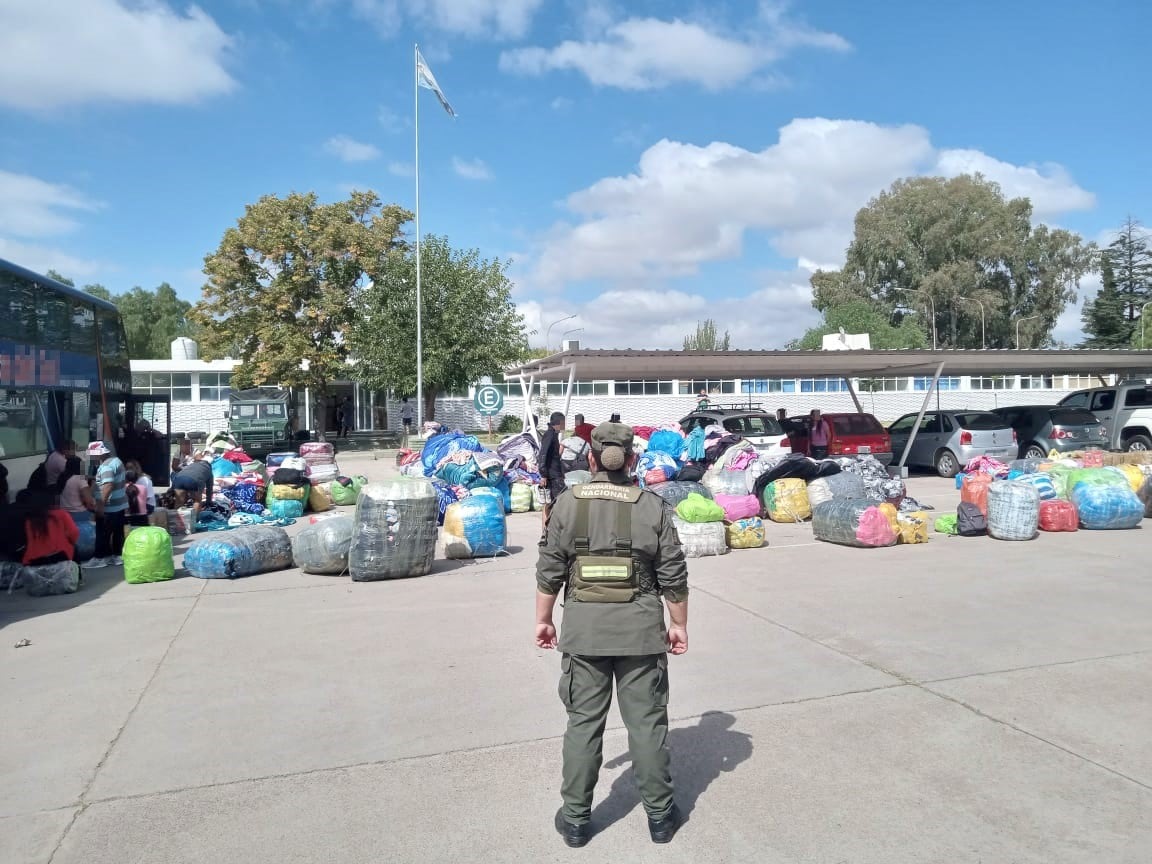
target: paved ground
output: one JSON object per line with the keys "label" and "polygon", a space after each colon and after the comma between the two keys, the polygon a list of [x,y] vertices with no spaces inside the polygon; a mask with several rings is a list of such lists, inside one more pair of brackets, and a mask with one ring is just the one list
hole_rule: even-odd
{"label": "paved ground", "polygon": [[[925,546],[860,551],[814,543],[808,526],[771,526],[771,548],[692,562],[690,652],[673,661],[673,749],[678,798],[691,818],[670,848],[650,845],[628,770],[626,738],[613,714],[595,819],[599,833],[584,851],[565,850],[553,830],[563,712],[555,693],[558,657],[532,647],[534,547],[540,520],[535,514],[510,517],[512,556],[482,563],[438,562],[432,577],[370,585],[285,571],[227,583],[186,578],[151,586],[126,586],[114,572],[70,598],[0,597],[0,862],[69,864],[290,864],[294,862],[802,862],[814,864],[1010,864],[1146,864],[1152,857],[1152,537],[1150,530],[1046,535],[1029,544],[937,537]],[[958,494],[944,480],[913,478],[913,493],[942,508],[953,508]],[[386,465],[357,455],[344,466],[384,478]]]}

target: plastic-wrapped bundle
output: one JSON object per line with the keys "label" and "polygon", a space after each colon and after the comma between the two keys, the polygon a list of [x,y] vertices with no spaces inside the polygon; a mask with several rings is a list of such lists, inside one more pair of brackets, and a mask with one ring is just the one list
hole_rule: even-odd
{"label": "plastic-wrapped bundle", "polygon": [[759,516],[760,511],[760,503],[754,495],[742,495],[738,496],[728,495],[716,495],[714,501],[723,509],[725,521],[734,522],[742,519]]}
{"label": "plastic-wrapped bundle", "polygon": [[303,501],[289,500],[278,500],[280,499],[267,502],[267,508],[275,519],[297,519],[303,516],[305,507]]}
{"label": "plastic-wrapped bundle", "polygon": [[1139,493],[1144,483],[1145,477],[1143,473],[1138,467],[1128,464],[1122,464],[1113,467],[1113,470],[1124,475],[1128,482],[1133,492]]}
{"label": "plastic-wrapped bundle", "polygon": [[1070,496],[1071,488],[1068,483],[1071,474],[1074,469],[1061,465],[1052,465],[1046,472],[1052,482],[1057,498],[1067,500]]}
{"label": "plastic-wrapped bundle", "polygon": [[724,518],[724,510],[714,501],[696,493],[691,493],[675,506],[675,515],[679,521],[697,524],[713,522],[722,522]]}
{"label": "plastic-wrapped bundle", "polygon": [[589,467],[588,459],[589,445],[587,441],[577,436],[570,436],[560,441],[561,459],[565,470],[585,470]]}
{"label": "plastic-wrapped bundle", "polygon": [[330,491],[327,486],[317,485],[313,485],[308,496],[308,509],[317,513],[325,512],[333,507],[333,502]]}
{"label": "plastic-wrapped bundle", "polygon": [[648,451],[641,456],[637,462],[636,471],[637,476],[640,480],[640,485],[645,487],[656,483],[674,480],[680,466],[674,458],[665,453]]}
{"label": "plastic-wrapped bundle", "polygon": [[950,535],[956,535],[958,532],[957,520],[958,520],[957,514],[952,513],[939,516],[934,520],[934,530],[938,533]]}
{"label": "plastic-wrapped bundle", "polygon": [[263,504],[259,502],[260,494],[264,489],[251,484],[239,484],[231,488],[223,490],[223,495],[231,501],[234,509],[239,512],[254,514],[259,514],[263,512],[264,508]]}
{"label": "plastic-wrapped bundle", "polygon": [[310,466],[308,473],[308,478],[312,485],[318,485],[328,483],[340,476],[339,468],[335,462],[327,464]]}
{"label": "plastic-wrapped bundle", "polygon": [[747,471],[722,470],[710,470],[704,475],[703,483],[713,495],[746,495],[749,491]]}
{"label": "plastic-wrapped bundle", "polygon": [[23,565],[19,562],[0,561],[0,590],[10,591],[18,589],[23,587]]}
{"label": "plastic-wrapped bundle", "polygon": [[291,542],[283,528],[268,526],[254,526],[236,529],[194,541],[184,554],[184,566],[192,576],[205,579],[230,579],[254,575],[260,573],[287,569],[293,567]]}
{"label": "plastic-wrapped bundle", "polygon": [[807,491],[811,510],[826,501],[837,499],[864,499],[867,495],[862,478],[851,472],[840,473],[814,479],[808,484]]}
{"label": "plastic-wrapped bundle", "polygon": [[897,534],[884,514],[873,501],[866,499],[840,499],[825,502],[815,509],[812,515],[813,534],[817,539],[842,545],[864,548],[892,546],[897,542]]}
{"label": "plastic-wrapped bundle", "polygon": [[74,593],[79,585],[79,566],[71,560],[52,564],[24,567],[21,574],[25,591],[29,596],[40,597]]}
{"label": "plastic-wrapped bundle", "polygon": [[1067,489],[1070,496],[1074,493],[1077,486],[1081,484],[1123,487],[1131,491],[1127,478],[1122,473],[1111,468],[1096,468],[1074,469],[1068,474]]}
{"label": "plastic-wrapped bundle", "polygon": [[703,484],[691,481],[676,480],[647,487],[648,491],[658,495],[664,500],[666,509],[674,510],[677,505],[691,494],[695,493],[709,499],[712,495]]}
{"label": "plastic-wrapped bundle", "polygon": [[79,535],[75,547],[75,559],[78,561],[87,561],[95,555],[96,533],[95,523],[90,520],[77,524]]}
{"label": "plastic-wrapped bundle", "polygon": [[906,486],[903,480],[898,478],[887,478],[878,484],[871,497],[876,497],[877,492],[880,499],[893,505],[899,505],[906,494]]}
{"label": "plastic-wrapped bundle", "polygon": [[425,475],[431,476],[444,458],[458,451],[478,452],[484,449],[476,437],[465,435],[460,432],[446,432],[432,437],[427,440],[421,452],[421,462]]}
{"label": "plastic-wrapped bundle", "polygon": [[538,454],[538,445],[530,433],[525,432],[506,437],[497,447],[497,453],[506,464],[510,462],[535,462]]}
{"label": "plastic-wrapped bundle", "polygon": [[982,472],[968,473],[963,482],[961,492],[961,501],[971,503],[977,506],[983,514],[987,515],[987,502],[988,490],[994,481],[993,475]]}
{"label": "plastic-wrapped bundle", "polygon": [[437,500],[438,514],[437,518],[438,524],[443,524],[445,514],[449,506],[457,501],[458,497],[455,491],[445,482],[434,479],[431,481],[437,495]]}
{"label": "plastic-wrapped bundle", "polygon": [[387,579],[423,576],[430,572],[436,551],[438,499],[432,484],[426,480],[402,478],[391,483],[366,485],[361,491],[356,508],[354,531],[349,556],[349,567],[353,581],[374,581]]}
{"label": "plastic-wrapped bundle", "polygon": [[512,483],[510,492],[511,508],[512,513],[522,513],[531,512],[533,505],[533,488],[530,484],[522,483]]}
{"label": "plastic-wrapped bundle", "polygon": [[761,548],[765,543],[765,531],[763,520],[758,517],[749,517],[730,522],[726,527],[726,537],[729,548],[735,549]]}
{"label": "plastic-wrapped bundle", "polygon": [[771,482],[765,487],[763,501],[766,513],[772,521],[785,523],[794,522],[802,522],[813,516],[808,498],[805,480],[797,478],[783,478]]}
{"label": "plastic-wrapped bundle", "polygon": [[301,444],[298,455],[303,458],[311,464],[326,464],[332,462],[335,456],[335,450],[333,444],[326,442],[306,442]]}
{"label": "plastic-wrapped bundle", "polygon": [[213,477],[217,479],[229,477],[241,473],[240,467],[238,464],[223,458],[217,458],[212,462],[211,467]]}
{"label": "plastic-wrapped bundle", "polygon": [[296,501],[303,502],[307,500],[311,490],[310,485],[285,485],[273,483],[267,487],[266,494],[266,503],[279,500],[284,501]]}
{"label": "plastic-wrapped bundle", "polygon": [[157,527],[135,527],[125,538],[122,555],[125,581],[131,584],[139,584],[171,580],[174,576],[174,566],[172,540],[166,529]]}
{"label": "plastic-wrapped bundle", "polygon": [[272,453],[267,456],[265,461],[267,469],[274,469],[280,467],[286,459],[297,456],[297,453],[287,452],[280,453]]}
{"label": "plastic-wrapped bundle", "polygon": [[1035,485],[1019,481],[1000,481],[992,484],[988,491],[988,534],[996,539],[1012,541],[1031,540],[1038,535],[1040,497]]}
{"label": "plastic-wrapped bundle", "polygon": [[573,470],[565,473],[565,482],[567,486],[571,486],[591,482],[592,476],[591,472],[584,470]]}
{"label": "plastic-wrapped bundle", "polygon": [[502,502],[498,497],[483,494],[470,497],[449,506],[444,519],[443,537],[444,555],[450,559],[492,557],[506,551],[506,528]]}
{"label": "plastic-wrapped bundle", "polygon": [[1069,501],[1061,500],[1040,501],[1038,529],[1049,532],[1070,532],[1078,530],[1079,519],[1075,505]]}
{"label": "plastic-wrapped bundle", "polygon": [[292,539],[292,556],[294,564],[306,573],[322,575],[340,575],[348,571],[348,557],[353,531],[353,520],[347,516],[336,516],[308,526]]}
{"label": "plastic-wrapped bundle", "polygon": [[1024,483],[1033,486],[1036,490],[1039,496],[1040,500],[1053,500],[1058,497],[1055,485],[1050,474],[1037,472],[1033,473],[1022,474],[1017,478],[1016,482]]}
{"label": "plastic-wrapped bundle", "polygon": [[660,430],[653,433],[648,444],[647,453],[659,452],[666,454],[678,462],[681,458],[685,444],[683,436],[679,433],[669,430]]}
{"label": "plastic-wrapped bundle", "polygon": [[899,512],[897,518],[898,544],[914,544],[925,543],[929,541],[928,524],[928,515],[923,511]]}
{"label": "plastic-wrapped bundle", "polygon": [[351,478],[344,477],[340,477],[330,483],[329,490],[334,504],[340,506],[350,506],[355,504],[357,499],[358,491]]}
{"label": "plastic-wrapped bundle", "polygon": [[1086,468],[1097,468],[1103,466],[1103,451],[1098,448],[1092,448],[1085,450],[1083,456],[1083,463]]}
{"label": "plastic-wrapped bundle", "polygon": [[283,459],[279,466],[280,468],[299,471],[304,475],[308,469],[308,464],[306,460],[295,455],[289,455]]}
{"label": "plastic-wrapped bundle", "polygon": [[438,467],[433,476],[451,486],[462,486],[467,487],[477,476],[479,472],[474,459],[470,459],[465,463],[448,462]]}
{"label": "plastic-wrapped bundle", "polygon": [[1142,485],[1138,495],[1139,500],[1143,503],[1146,518],[1152,518],[1152,477],[1147,477]]}
{"label": "plastic-wrapped bundle", "polygon": [[674,516],[673,521],[686,557],[694,558],[723,555],[729,552],[725,525],[721,522],[705,522],[701,523],[689,522]]}
{"label": "plastic-wrapped bundle", "polygon": [[1144,505],[1126,484],[1116,485],[1082,482],[1073,487],[1071,497],[1077,511],[1081,527],[1092,530],[1110,530],[1137,528],[1144,517]]}
{"label": "plastic-wrapped bundle", "polygon": [[1017,459],[1009,463],[1009,472],[1015,471],[1022,475],[1034,474],[1039,472],[1039,466],[1043,464],[1043,460],[1035,459]]}

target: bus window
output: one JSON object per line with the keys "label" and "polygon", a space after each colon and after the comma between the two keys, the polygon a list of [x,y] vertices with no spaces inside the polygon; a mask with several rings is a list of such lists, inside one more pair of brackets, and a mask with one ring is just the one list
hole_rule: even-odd
{"label": "bus window", "polygon": [[92,308],[78,301],[72,301],[72,308],[70,343],[70,350],[77,353],[86,354],[96,354],[95,314]]}

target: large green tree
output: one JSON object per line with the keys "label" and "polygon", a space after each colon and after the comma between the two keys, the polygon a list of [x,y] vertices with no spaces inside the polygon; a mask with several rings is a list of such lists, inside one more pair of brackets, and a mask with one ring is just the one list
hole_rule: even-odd
{"label": "large green tree", "polygon": [[[424,417],[434,417],[436,395],[463,390],[483,377],[496,375],[523,357],[528,348],[524,322],[512,302],[506,262],[481,258],[477,249],[453,250],[445,237],[430,235],[423,238],[421,262]],[[349,336],[356,360],[356,375],[374,389],[390,388],[405,394],[416,394],[416,306],[414,250],[409,250],[400,261],[376,271],[369,268],[372,283],[361,293],[360,315]]]}
{"label": "large green tree", "polygon": [[1045,345],[1059,315],[1076,296],[1080,279],[1094,267],[1095,248],[1070,231],[1032,224],[1032,208],[1027,198],[1006,199],[997,185],[976,174],[949,178],[929,177],[900,180],[858,212],[844,267],[838,271],[817,271],[812,278],[815,308],[824,311],[853,300],[866,300],[890,315],[902,308],[920,310],[925,334],[932,334],[930,310],[933,306],[940,347],[981,348],[981,303],[984,307],[987,347],[1015,347],[1015,322],[1022,317],[1039,316],[1021,327],[1022,345]]}
{"label": "large green tree", "polygon": [[821,324],[806,331],[803,336],[787,345],[790,350],[816,350],[822,348],[823,337],[841,332],[852,334],[869,333],[871,348],[879,350],[914,348],[926,348],[928,343],[923,327],[915,320],[916,316],[883,311],[877,304],[855,300],[836,305],[826,310]]}
{"label": "large green tree", "polygon": [[193,308],[192,319],[200,329],[203,356],[210,359],[230,354],[242,362],[231,378],[236,389],[271,383],[310,389],[318,404],[326,398],[331,381],[348,377],[349,331],[357,312],[366,272],[385,279],[394,261],[403,261],[402,227],[412,214],[396,205],[384,205],[374,192],[355,192],[346,200],[325,205],[313,194],[293,193],[285,197],[266,196],[248,207],[235,226],[227,229],[217,250],[206,257],[204,269],[209,278],[201,301]]}
{"label": "large green tree", "polygon": [[698,323],[695,332],[685,337],[683,341],[683,351],[728,351],[730,347],[730,335],[727,330],[720,336],[716,323],[713,319],[707,319]]}
{"label": "large green tree", "polygon": [[1152,251],[1149,247],[1146,233],[1140,223],[1129,216],[1117,232],[1117,235],[1104,252],[1108,259],[1114,274],[1115,286],[1123,305],[1123,317],[1130,323],[1140,317],[1142,305],[1152,299]]}
{"label": "large green tree", "polygon": [[1081,347],[1100,349],[1129,348],[1133,337],[1133,323],[1125,318],[1125,299],[1118,289],[1112,263],[1112,256],[1106,252],[1101,258],[1102,287],[1095,297],[1085,301],[1082,313],[1083,327],[1086,337]]}

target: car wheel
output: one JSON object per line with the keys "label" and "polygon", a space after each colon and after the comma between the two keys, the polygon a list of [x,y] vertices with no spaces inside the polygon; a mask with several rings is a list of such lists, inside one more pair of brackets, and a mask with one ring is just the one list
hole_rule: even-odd
{"label": "car wheel", "polygon": [[1127,451],[1152,451],[1152,438],[1144,435],[1133,435],[1125,440],[1123,448]]}
{"label": "car wheel", "polygon": [[1032,443],[1025,451],[1022,458],[1026,459],[1039,460],[1045,459],[1047,456],[1047,451],[1046,451],[1038,445]]}
{"label": "car wheel", "polygon": [[942,477],[949,478],[953,477],[958,473],[960,468],[956,457],[949,449],[945,449],[938,452],[935,459],[935,467],[938,474]]}

